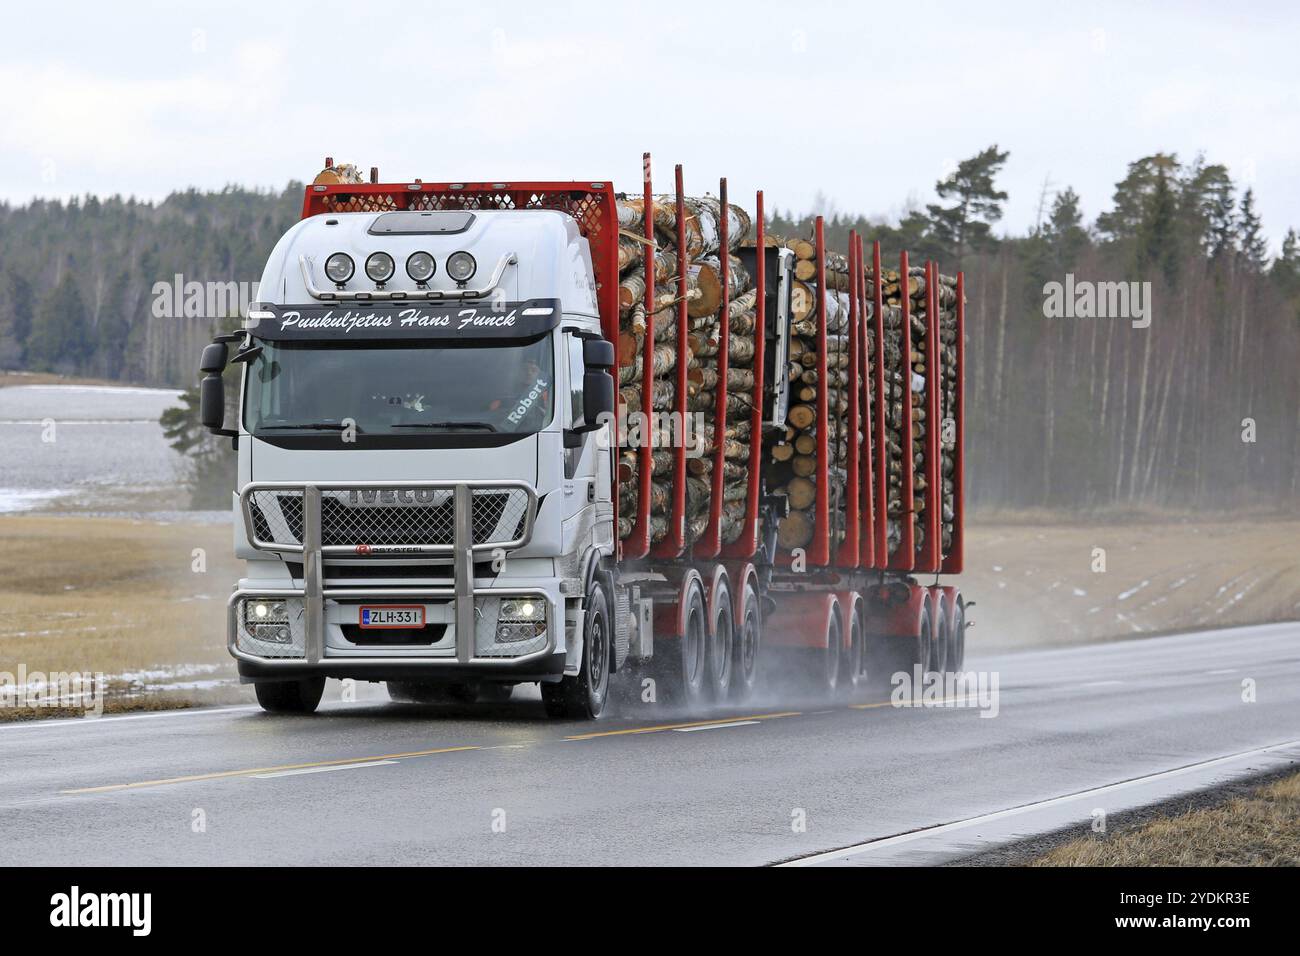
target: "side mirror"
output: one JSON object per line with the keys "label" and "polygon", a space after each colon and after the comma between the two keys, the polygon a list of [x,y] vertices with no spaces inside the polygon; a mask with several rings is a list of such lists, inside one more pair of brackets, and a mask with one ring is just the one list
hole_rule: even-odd
{"label": "side mirror", "polygon": [[209,373],[200,382],[200,421],[204,427],[216,434],[232,434],[229,430],[224,429],[225,409],[225,398],[224,381],[219,373]]}
{"label": "side mirror", "polygon": [[615,364],[615,351],[612,343],[604,339],[596,338],[588,338],[583,340],[583,359],[585,368],[612,369]]}
{"label": "side mirror", "polygon": [[213,342],[203,349],[199,368],[203,373],[220,375],[224,370],[228,361],[228,347],[225,343]]}
{"label": "side mirror", "polygon": [[615,411],[615,390],[612,376],[606,371],[589,369],[583,375],[583,410],[584,426],[577,431],[592,431],[599,427],[602,422]]}

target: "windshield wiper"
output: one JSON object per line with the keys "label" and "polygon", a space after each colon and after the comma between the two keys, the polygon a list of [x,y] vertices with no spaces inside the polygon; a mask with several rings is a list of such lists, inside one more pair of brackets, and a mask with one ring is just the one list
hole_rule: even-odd
{"label": "windshield wiper", "polygon": [[480,421],[444,421],[438,422],[396,423],[391,427],[398,428],[456,429],[484,430],[493,432],[497,431],[496,427],[489,423]]}
{"label": "windshield wiper", "polygon": [[339,423],[332,423],[326,422],[324,423],[282,424],[272,425],[261,425],[255,430],[258,432],[268,430],[322,430],[339,431],[344,430],[345,426]]}

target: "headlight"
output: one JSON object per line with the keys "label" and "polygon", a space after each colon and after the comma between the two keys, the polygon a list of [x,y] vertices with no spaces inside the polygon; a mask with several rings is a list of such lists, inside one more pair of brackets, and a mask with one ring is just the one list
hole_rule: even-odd
{"label": "headlight", "polygon": [[427,252],[419,251],[410,255],[406,261],[406,272],[411,279],[421,283],[426,282],[436,273],[436,262],[433,256]]}
{"label": "headlight", "polygon": [[346,283],[354,273],[354,263],[351,257],[345,253],[339,252],[331,255],[327,258],[325,265],[325,272],[328,278],[338,284]]}
{"label": "headlight", "polygon": [[376,283],[384,283],[391,279],[395,272],[395,265],[391,256],[383,252],[377,252],[370,255],[366,260],[365,269],[367,276]]}
{"label": "headlight", "polygon": [[532,621],[545,620],[545,605],[543,601],[528,599],[502,601],[500,612],[500,619],[514,621]]}
{"label": "headlight", "polygon": [[455,282],[464,283],[474,276],[477,268],[476,260],[467,252],[459,251],[454,253],[447,259],[446,268],[448,274]]}
{"label": "headlight", "polygon": [[245,620],[250,625],[288,625],[288,620],[286,604],[283,600],[254,600],[245,600]]}

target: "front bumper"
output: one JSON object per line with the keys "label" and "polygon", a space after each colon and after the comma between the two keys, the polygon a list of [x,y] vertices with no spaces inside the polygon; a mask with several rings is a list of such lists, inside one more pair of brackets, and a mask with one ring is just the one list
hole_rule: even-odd
{"label": "front bumper", "polygon": [[[301,545],[293,550],[302,555],[302,587],[262,587],[254,580],[234,591],[227,605],[227,641],[242,678],[249,680],[281,680],[320,675],[374,680],[482,677],[512,680],[555,680],[563,671],[565,654],[562,636],[565,619],[558,581],[521,578],[516,587],[498,578],[491,587],[475,587],[474,556],[492,546],[473,541],[472,484],[410,482],[402,486],[455,492],[454,541],[444,549],[452,554],[453,576],[449,586],[412,586],[325,587],[321,525],[320,486],[304,485]],[[411,640],[385,640],[385,630],[359,632],[357,609],[362,604],[421,604],[425,609],[426,633]],[[261,600],[285,602],[285,625],[270,630],[249,620],[244,604]],[[518,620],[499,617],[512,599],[526,599],[544,613],[523,632]]]}

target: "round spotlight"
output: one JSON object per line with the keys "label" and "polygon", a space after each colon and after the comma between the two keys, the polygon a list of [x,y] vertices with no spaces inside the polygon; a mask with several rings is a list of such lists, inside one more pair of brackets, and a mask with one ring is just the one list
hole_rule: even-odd
{"label": "round spotlight", "polygon": [[395,264],[391,256],[383,252],[377,252],[370,255],[367,259],[365,265],[366,274],[372,281],[382,284],[392,278],[395,272]]}
{"label": "round spotlight", "polygon": [[254,613],[259,618],[264,618],[268,616],[269,610],[268,606],[263,603],[259,603],[254,606]]}
{"label": "round spotlight", "polygon": [[419,251],[410,255],[406,261],[406,272],[411,279],[420,283],[426,282],[436,273],[436,261],[429,252]]}
{"label": "round spotlight", "polygon": [[354,275],[354,263],[351,257],[345,253],[339,252],[331,255],[327,258],[325,265],[325,273],[330,280],[338,284],[345,284]]}
{"label": "round spotlight", "polygon": [[448,274],[455,282],[464,283],[474,276],[477,268],[476,260],[467,252],[459,251],[454,253],[447,259],[446,268]]}
{"label": "round spotlight", "polygon": [[530,618],[533,616],[535,609],[534,605],[530,602],[526,602],[519,608],[520,612],[523,617]]}

